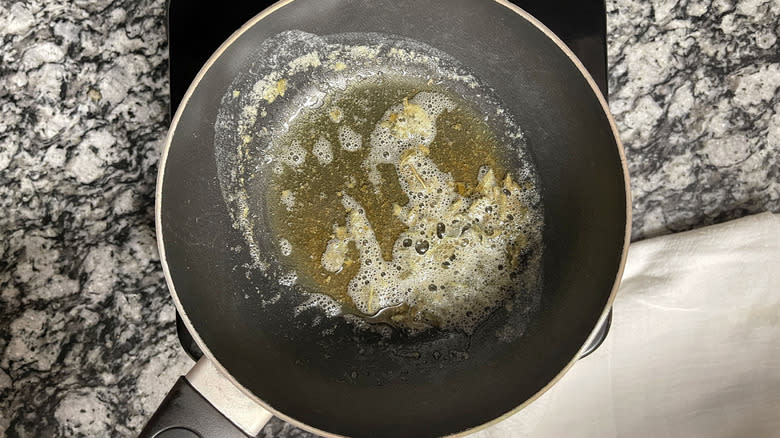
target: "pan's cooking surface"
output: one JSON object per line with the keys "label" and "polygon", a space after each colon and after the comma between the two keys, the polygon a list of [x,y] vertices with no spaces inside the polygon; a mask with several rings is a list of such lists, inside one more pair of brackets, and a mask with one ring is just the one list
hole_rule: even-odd
{"label": "pan's cooking surface", "polygon": [[[237,227],[243,231],[260,273],[285,286],[297,285],[314,295],[295,309],[300,318],[321,318],[301,309],[319,304],[330,315],[346,304],[348,310],[371,314],[388,305],[407,304],[396,312],[396,325],[416,332],[432,326],[469,332],[499,305],[529,316],[538,304],[542,222],[536,178],[519,129],[501,103],[468,70],[449,56],[417,41],[372,33],[335,34],[323,37],[291,30],[267,39],[236,76],[224,96],[216,124],[215,150],[224,196]],[[526,326],[515,321],[500,334],[519,336]],[[279,294],[297,293],[288,289]]]}
{"label": "pan's cooking surface", "polygon": [[[247,30],[221,52],[220,58],[205,72],[174,123],[174,133],[164,158],[158,219],[164,262],[179,310],[213,356],[238,382],[277,410],[317,428],[345,434],[395,435],[402,427],[408,436],[442,435],[474,427],[508,411],[532,397],[572,361],[609,302],[620,267],[626,236],[626,187],[619,147],[604,106],[577,66],[548,36],[515,12],[498,3],[462,1],[435,2],[420,10],[417,2],[294,1]],[[344,32],[380,32],[403,35],[442,49],[473,69],[478,77],[493,86],[524,129],[544,190],[545,221],[544,296],[539,315],[525,336],[508,345],[495,342],[496,320],[491,319],[470,338],[433,333],[423,341],[440,347],[424,351],[358,335],[347,325],[335,325],[328,340],[318,336],[322,328],[294,322],[286,313],[271,311],[268,302],[280,288],[243,268],[253,263],[240,232],[234,229],[221,195],[213,149],[214,127],[220,102],[234,77],[262,41],[292,27],[322,35]],[[277,300],[284,305],[297,305],[282,294]],[[429,7],[445,12],[431,15]]]}

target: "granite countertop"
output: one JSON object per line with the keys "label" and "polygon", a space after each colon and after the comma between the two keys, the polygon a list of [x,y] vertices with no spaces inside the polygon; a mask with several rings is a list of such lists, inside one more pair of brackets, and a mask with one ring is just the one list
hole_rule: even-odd
{"label": "granite countertop", "polygon": [[[153,197],[159,151],[167,128],[169,102],[164,0],[33,0],[17,3],[7,0],[0,7],[0,206],[0,358],[0,436],[127,436],[138,432],[176,378],[192,366],[176,337],[174,310],[165,285],[156,249],[153,214]],[[667,0],[653,1],[608,0],[609,100],[625,145],[631,175],[635,240],[701,226],[763,211],[780,211],[780,43],[780,3],[776,0]],[[304,436],[276,419],[263,430],[264,436]]]}

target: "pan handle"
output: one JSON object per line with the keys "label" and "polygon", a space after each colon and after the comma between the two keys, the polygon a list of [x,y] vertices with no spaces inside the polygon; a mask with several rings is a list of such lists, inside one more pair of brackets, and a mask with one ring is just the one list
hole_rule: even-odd
{"label": "pan handle", "polygon": [[138,438],[209,438],[213,437],[226,438],[238,438],[255,437],[273,415],[242,392],[217,370],[211,361],[203,356],[185,376],[180,377],[141,432]]}
{"label": "pan handle", "polygon": [[610,309],[609,313],[601,325],[597,328],[589,339],[589,343],[588,347],[583,350],[579,358],[582,359],[586,357],[595,351],[603,342],[606,338],[609,332],[611,326],[612,316],[612,309]]}

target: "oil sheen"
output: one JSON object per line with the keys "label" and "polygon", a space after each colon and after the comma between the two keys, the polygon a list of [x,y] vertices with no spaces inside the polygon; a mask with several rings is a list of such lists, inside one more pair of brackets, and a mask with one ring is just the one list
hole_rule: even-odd
{"label": "oil sheen", "polygon": [[288,132],[276,139],[269,150],[272,177],[266,193],[271,230],[278,242],[283,259],[296,271],[301,285],[312,292],[326,295],[352,311],[371,314],[387,306],[401,305],[392,317],[397,326],[416,332],[433,327],[471,332],[483,318],[517,291],[513,287],[530,253],[537,250],[542,220],[534,180],[527,175],[513,175],[505,166],[508,149],[489,128],[483,115],[474,111],[467,101],[430,81],[386,75],[357,81],[345,89],[331,92],[320,107],[305,110],[290,122]]}

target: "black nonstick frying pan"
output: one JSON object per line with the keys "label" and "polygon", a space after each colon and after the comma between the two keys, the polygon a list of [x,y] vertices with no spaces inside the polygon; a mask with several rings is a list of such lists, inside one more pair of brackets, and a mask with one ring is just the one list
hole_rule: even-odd
{"label": "black nonstick frying pan", "polygon": [[[439,436],[465,434],[513,413],[538,397],[576,362],[593,330],[605,319],[617,289],[629,241],[630,207],[627,168],[617,133],[603,97],[584,68],[564,44],[536,20],[509,2],[461,0],[408,1],[404,0],[292,0],[280,2],[258,15],[229,38],[207,62],[189,89],[174,118],[162,156],[157,191],[157,231],[162,264],[176,307],[205,356],[187,377],[180,379],[142,433],[141,437],[208,436],[226,437],[256,434],[272,413],[305,429],[327,436]],[[422,42],[455,58],[493,91],[520,126],[538,174],[544,208],[542,296],[538,309],[522,337],[503,343],[494,336],[499,317],[490,319],[471,335],[439,333],[386,338],[357,329],[339,317],[323,319],[317,310],[297,311],[302,294],[257,270],[242,232],[236,228],[218,171],[220,156],[215,149],[215,126],[225,95],[238,75],[250,68],[248,61],[265,41],[289,29],[321,35],[361,32],[380,33]]]}

